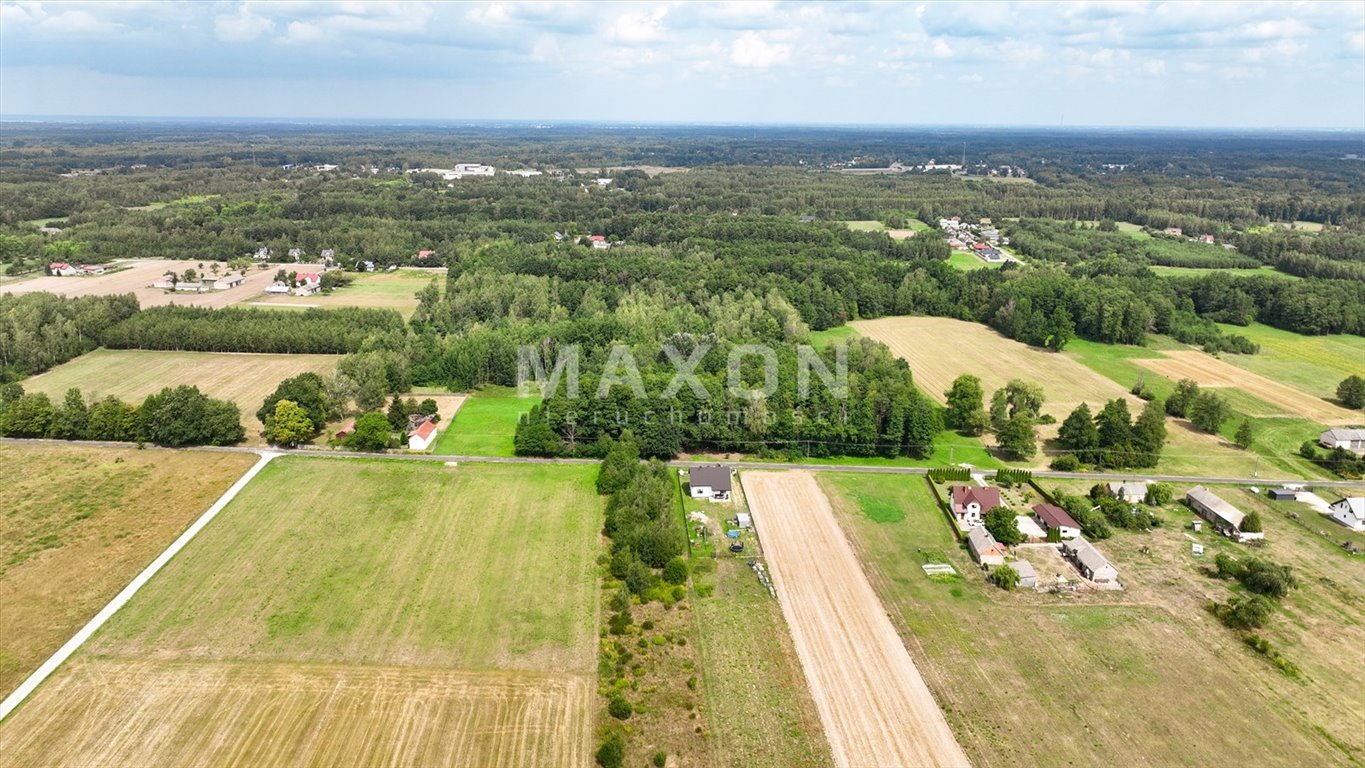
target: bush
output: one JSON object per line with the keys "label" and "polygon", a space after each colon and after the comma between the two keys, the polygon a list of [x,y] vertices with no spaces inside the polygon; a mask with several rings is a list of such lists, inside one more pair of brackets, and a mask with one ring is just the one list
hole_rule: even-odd
{"label": "bush", "polygon": [[1011,591],[1017,587],[1020,579],[1018,572],[1008,565],[1002,565],[993,570],[989,576],[989,580],[997,586],[1006,591]]}
{"label": "bush", "polygon": [[667,762],[668,753],[664,751],[657,751],[654,755],[652,761],[655,768],[664,768]]}
{"label": "bush", "polygon": [[632,705],[625,698],[618,694],[613,694],[610,698],[608,704],[608,713],[613,717],[619,720],[624,720],[629,719],[633,712]]}
{"label": "bush", "polygon": [[1025,537],[1019,529],[1015,511],[1005,507],[997,507],[987,513],[984,519],[984,526],[998,542],[1007,546],[1011,546],[1021,543]]}
{"label": "bush", "polygon": [[624,762],[625,754],[625,746],[623,736],[618,731],[611,731],[604,739],[596,753],[595,758],[597,764],[603,768],[621,768]]}
{"label": "bush", "polygon": [[1082,465],[1078,458],[1072,454],[1064,454],[1055,458],[1050,464],[1050,468],[1055,471],[1068,472],[1079,471]]}

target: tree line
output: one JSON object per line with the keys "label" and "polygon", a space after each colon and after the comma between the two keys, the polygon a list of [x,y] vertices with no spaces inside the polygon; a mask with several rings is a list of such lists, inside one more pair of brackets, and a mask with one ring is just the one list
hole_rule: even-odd
{"label": "tree line", "polygon": [[0,435],[19,438],[42,438],[149,443],[169,447],[204,445],[229,445],[244,440],[245,432],[240,422],[240,411],[235,403],[210,398],[193,386],[168,387],[144,399],[141,404],[129,403],[112,396],[88,404],[78,387],[68,390],[60,404],[54,404],[45,393],[26,393],[19,383],[0,384]]}

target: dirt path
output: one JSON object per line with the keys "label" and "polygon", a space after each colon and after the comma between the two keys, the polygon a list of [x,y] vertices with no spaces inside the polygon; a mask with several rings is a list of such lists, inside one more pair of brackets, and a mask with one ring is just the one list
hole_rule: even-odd
{"label": "dirt path", "polygon": [[0,722],[13,711],[45,680],[121,608],[167,563],[187,545],[264,467],[267,463],[280,454],[266,451],[258,461],[239,479],[200,517],[122,590],[82,628],[24,681],[17,689],[0,702]]}
{"label": "dirt path", "polygon": [[745,472],[741,479],[794,642],[837,764],[851,768],[966,766],[970,764],[882,607],[814,477],[807,471]]}

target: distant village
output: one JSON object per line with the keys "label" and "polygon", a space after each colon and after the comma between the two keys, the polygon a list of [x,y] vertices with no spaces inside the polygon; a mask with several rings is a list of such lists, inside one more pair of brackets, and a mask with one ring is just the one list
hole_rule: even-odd
{"label": "distant village", "polygon": [[1007,262],[1022,263],[1018,258],[998,247],[1009,244],[1009,238],[1001,235],[1000,231],[993,225],[990,218],[981,218],[974,224],[963,220],[958,216],[938,219],[938,227],[945,236],[945,241],[955,251],[971,252],[987,263],[1001,264]]}

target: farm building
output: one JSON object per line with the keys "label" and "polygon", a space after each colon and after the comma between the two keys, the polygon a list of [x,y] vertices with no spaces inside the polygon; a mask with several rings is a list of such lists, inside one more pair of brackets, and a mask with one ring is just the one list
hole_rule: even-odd
{"label": "farm building", "polygon": [[967,536],[967,543],[969,551],[974,560],[984,566],[994,566],[1003,565],[1006,552],[1005,547],[996,541],[992,535],[982,526],[971,528]]}
{"label": "farm building", "polygon": [[1365,429],[1355,428],[1335,428],[1321,433],[1319,442],[1322,446],[1330,449],[1341,448],[1360,454],[1365,454]]}
{"label": "farm building", "polygon": [[1269,490],[1267,496],[1273,501],[1297,500],[1297,492],[1289,489],[1281,488]]}
{"label": "farm building", "polygon": [[437,429],[434,421],[428,420],[423,422],[417,428],[413,429],[408,432],[408,448],[411,450],[423,451],[428,449],[436,437]]}
{"label": "farm building", "polygon": [[1017,560],[1008,564],[1019,574],[1019,581],[1018,586],[1021,588],[1033,588],[1037,586],[1037,577],[1036,572],[1031,563],[1025,560]]}
{"label": "farm building", "polygon": [[217,278],[214,282],[213,287],[217,290],[226,290],[240,285],[244,283],[245,279],[244,275],[237,273],[233,273]]}
{"label": "farm building", "polygon": [[351,420],[341,427],[334,435],[336,439],[342,439],[352,434],[355,430],[355,421]]}
{"label": "farm building", "polygon": [[1129,481],[1119,482],[1115,481],[1107,484],[1108,492],[1114,497],[1131,504],[1137,504],[1145,501],[1148,491],[1148,484],[1144,481]]}
{"label": "farm building", "polygon": [[320,290],[321,276],[316,273],[301,273],[296,276],[297,284],[294,290],[294,294],[298,296],[306,296],[314,294]]}
{"label": "farm building", "polygon": [[1202,486],[1196,486],[1187,492],[1186,501],[1195,512],[1212,524],[1219,533],[1242,542],[1264,538],[1264,532],[1245,532],[1240,529],[1246,516],[1242,511]]}
{"label": "farm building", "polygon": [[180,292],[190,292],[199,293],[203,292],[207,289],[204,283],[200,281],[186,281],[182,280],[174,284],[174,290]]}
{"label": "farm building", "polygon": [[998,489],[993,487],[971,486],[952,486],[950,490],[951,498],[951,511],[959,527],[963,530],[981,525],[983,516],[994,508],[1001,506],[1001,497]]}
{"label": "farm building", "polygon": [[276,281],[265,288],[265,293],[278,294],[287,294],[290,292],[290,288],[287,283],[280,281]]}
{"label": "farm building", "polygon": [[695,499],[705,499],[715,502],[725,502],[730,500],[732,491],[731,468],[724,465],[717,464],[692,468],[689,472],[689,492],[691,497]]}
{"label": "farm building", "polygon": [[1365,532],[1365,497],[1356,496],[1344,498],[1330,505],[1332,519],[1354,531]]}
{"label": "farm building", "polygon": [[1046,533],[1056,529],[1061,539],[1069,539],[1078,537],[1081,533],[1081,527],[1064,509],[1052,504],[1043,503],[1035,505],[1032,509],[1035,518]]}
{"label": "farm building", "polygon": [[80,268],[83,275],[103,275],[106,271],[106,267],[103,265],[84,265]]}
{"label": "farm building", "polygon": [[1110,583],[1117,581],[1118,575],[1116,570],[1103,555],[1086,540],[1080,537],[1064,542],[1061,546],[1061,554],[1070,561],[1085,578],[1097,583]]}
{"label": "farm building", "polygon": [[68,263],[62,262],[54,262],[49,265],[49,273],[53,276],[73,276],[79,273],[79,269]]}
{"label": "farm building", "polygon": [[177,282],[177,276],[171,272],[167,272],[151,285],[154,288],[165,290],[173,290]]}

